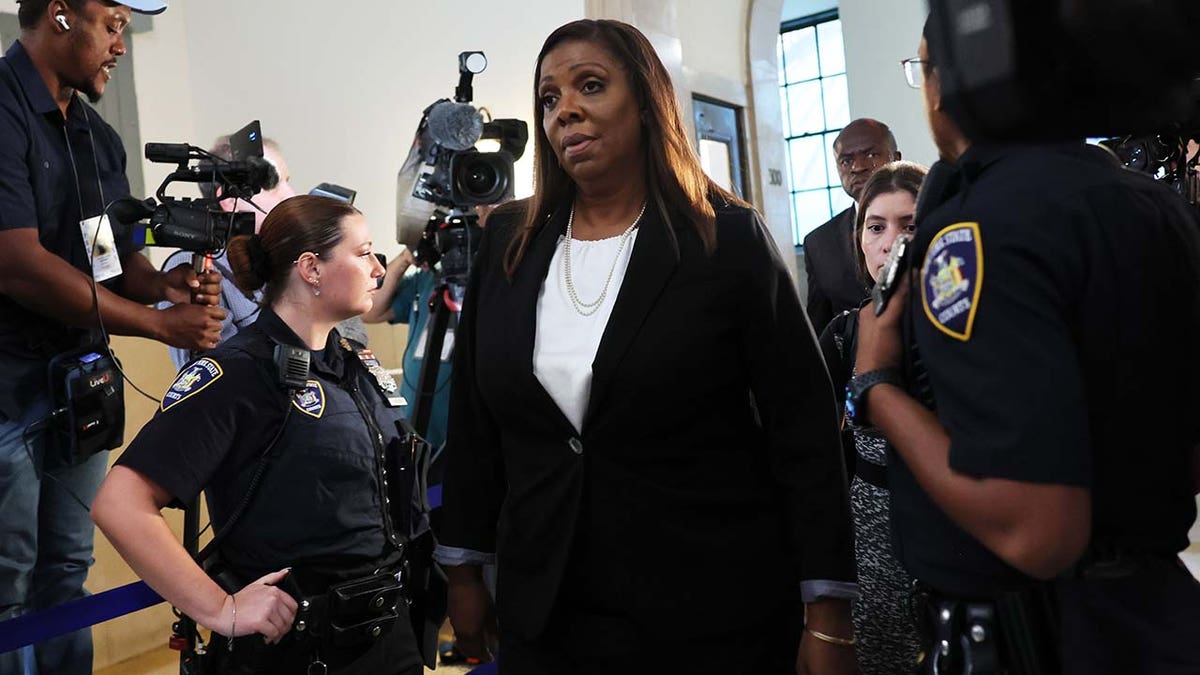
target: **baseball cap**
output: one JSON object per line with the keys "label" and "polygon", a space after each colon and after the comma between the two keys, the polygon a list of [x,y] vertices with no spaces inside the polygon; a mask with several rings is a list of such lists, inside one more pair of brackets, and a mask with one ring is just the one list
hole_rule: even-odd
{"label": "baseball cap", "polygon": [[155,15],[161,13],[167,9],[167,0],[115,0],[120,4],[125,5],[135,12],[150,15]]}
{"label": "baseball cap", "polygon": [[[132,11],[143,14],[154,15],[161,13],[167,9],[167,0],[112,0],[112,4],[119,4],[129,7]],[[18,4],[29,3],[37,7],[44,7],[48,4],[48,0],[17,0]]]}

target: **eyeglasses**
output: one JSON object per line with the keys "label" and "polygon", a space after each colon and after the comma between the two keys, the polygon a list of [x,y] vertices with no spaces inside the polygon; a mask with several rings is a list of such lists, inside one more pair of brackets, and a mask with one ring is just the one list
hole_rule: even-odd
{"label": "eyeglasses", "polygon": [[902,66],[907,84],[914,89],[921,89],[924,83],[925,77],[925,67],[930,62],[916,57],[901,60],[900,65]]}

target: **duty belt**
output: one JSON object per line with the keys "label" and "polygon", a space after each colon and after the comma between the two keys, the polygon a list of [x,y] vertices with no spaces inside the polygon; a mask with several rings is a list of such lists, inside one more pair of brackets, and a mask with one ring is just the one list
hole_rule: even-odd
{"label": "duty belt", "polygon": [[919,672],[925,675],[1057,675],[1060,671],[1056,608],[1049,584],[1036,584],[1025,590],[1003,593],[993,598],[961,598],[918,587],[922,598],[919,624],[923,630],[923,655]]}
{"label": "duty belt", "polygon": [[409,565],[405,558],[399,564],[376,570],[373,574],[336,583],[323,593],[297,596],[298,606],[293,628],[297,638],[327,641],[337,647],[345,647],[368,643],[386,634],[398,620],[406,620],[411,597],[407,586],[409,579]]}

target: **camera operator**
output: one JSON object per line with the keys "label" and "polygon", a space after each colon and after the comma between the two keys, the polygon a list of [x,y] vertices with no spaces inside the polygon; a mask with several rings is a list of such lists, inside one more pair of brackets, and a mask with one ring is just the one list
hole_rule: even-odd
{"label": "camera operator", "polygon": [[[430,328],[430,301],[439,281],[437,270],[419,262],[406,246],[388,264],[382,287],[375,298],[372,310],[362,315],[363,322],[370,324],[386,322],[390,324],[404,323],[410,327],[403,359],[403,377],[400,395],[408,402],[402,409],[408,417],[418,395],[417,386]],[[436,453],[445,443],[453,346],[453,328],[447,330],[444,340],[429,423],[424,437]],[[485,227],[487,217],[496,205],[479,205],[474,207],[480,228]],[[414,263],[420,267],[414,274],[405,274]],[[432,482],[436,484],[441,481],[435,478]]]}
{"label": "camera operator", "polygon": [[[0,620],[82,596],[92,552],[93,529],[82,501],[90,501],[107,465],[103,451],[80,464],[49,451],[43,431],[50,416],[47,369],[52,357],[88,345],[103,345],[103,331],[146,337],[189,349],[214,345],[224,313],[218,308],[190,304],[159,312],[142,304],[162,300],[210,302],[217,288],[214,277],[199,278],[187,267],[160,274],[133,247],[129,237],[113,237],[110,227],[100,217],[111,200],[127,196],[126,157],[117,133],[77,93],[95,102],[103,93],[119,57],[125,53],[123,34],[133,11],[156,14],[167,7],[163,1],[23,0],[18,10],[21,36],[7,51],[0,67],[0,369],[4,374],[0,392],[0,592]],[[30,650],[0,655],[0,672],[91,673],[91,633],[85,630],[36,646],[36,664],[26,663]]]}
{"label": "camera operator", "polygon": [[922,264],[880,317],[861,313],[856,374],[848,390],[857,417],[882,429],[900,460],[889,463],[896,551],[909,571],[928,587],[925,673],[1197,673],[1200,665],[1194,634],[1200,622],[1200,588],[1178,559],[1196,515],[1192,471],[1200,360],[1192,342],[1200,331],[1197,288],[1198,246],[1194,214],[1180,198],[1158,183],[1095,158],[1081,143],[998,143],[968,138],[946,111],[935,13],[927,24],[918,57],[909,68],[910,84],[921,78],[930,125],[942,158],[926,180],[921,199],[934,209],[919,209],[914,265]]}
{"label": "camera operator", "polygon": [[[223,343],[256,320],[260,312],[261,292],[244,292],[236,286],[232,268],[224,251],[212,261],[213,268],[220,276],[220,291],[215,303],[228,312],[222,323],[219,341]],[[267,214],[279,203],[297,194],[291,183],[290,170],[278,143],[270,138],[262,138],[264,159],[273,167],[279,178],[273,187],[262,190],[253,196],[253,206],[243,200],[223,199],[218,203],[224,212],[244,211],[254,213],[256,233],[260,230]],[[366,332],[360,319],[354,317],[338,324],[339,333],[363,345],[367,344]],[[224,160],[234,160],[230,136],[225,135],[218,138],[209,150],[212,155]],[[171,347],[168,352],[176,368],[180,369],[196,356],[192,350]],[[192,255],[191,251],[181,250],[171,255],[163,267],[172,268],[179,264],[191,264]],[[203,198],[210,199],[218,198],[220,187],[214,183],[198,183]],[[170,307],[172,302],[159,303],[159,308]]]}

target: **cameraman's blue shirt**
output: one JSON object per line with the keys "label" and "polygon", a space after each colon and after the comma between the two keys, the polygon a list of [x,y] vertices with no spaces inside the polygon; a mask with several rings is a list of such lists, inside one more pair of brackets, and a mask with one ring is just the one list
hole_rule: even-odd
{"label": "cameraman's blue shirt", "polygon": [[[404,415],[410,419],[417,392],[427,339],[428,320],[430,316],[429,301],[436,284],[435,274],[428,270],[419,270],[414,274],[408,275],[400,282],[392,302],[393,317],[389,323],[404,323],[409,325],[409,333],[404,355],[401,394],[409,403],[403,407]],[[435,451],[445,443],[447,425],[449,390],[452,369],[450,358],[445,358],[440,364],[428,429],[425,435],[427,441]],[[455,322],[451,320],[442,354],[450,353],[453,326]]]}
{"label": "cameraman's blue shirt", "polygon": [[[78,98],[71,99],[65,118],[20,41],[14,42],[0,61],[0,231],[36,228],[41,246],[87,274],[91,273],[79,221],[100,214],[110,201],[130,195],[125,173],[126,155],[118,135],[95,110]],[[8,374],[0,395],[0,409],[14,415],[10,393],[20,390],[30,398],[45,389],[44,365],[49,356],[81,344],[89,337],[86,330],[73,329],[30,310],[0,293],[0,365]],[[123,256],[132,251],[131,237],[116,233],[118,252]],[[122,276],[102,283],[111,290],[119,290]]]}

